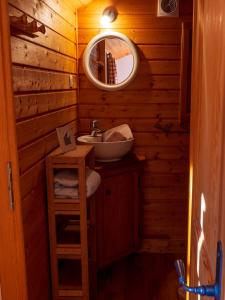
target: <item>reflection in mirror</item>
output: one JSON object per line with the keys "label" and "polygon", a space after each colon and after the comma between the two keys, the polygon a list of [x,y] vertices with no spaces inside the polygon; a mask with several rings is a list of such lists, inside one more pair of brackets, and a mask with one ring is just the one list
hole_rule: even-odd
{"label": "reflection in mirror", "polygon": [[104,90],[111,91],[115,91],[120,90],[125,87],[133,80],[137,73],[139,63],[139,59],[137,50],[134,43],[125,35],[121,33],[117,32],[112,32],[106,31],[95,36],[88,44],[84,52],[83,59],[83,63],[84,71],[88,79],[97,87]]}
{"label": "reflection in mirror", "polygon": [[126,42],[117,37],[111,37],[107,37],[97,42],[92,49],[90,55],[89,65],[93,76],[98,80],[105,84],[114,85],[119,84],[127,80],[131,74],[134,66],[134,59],[131,48],[129,46]]}

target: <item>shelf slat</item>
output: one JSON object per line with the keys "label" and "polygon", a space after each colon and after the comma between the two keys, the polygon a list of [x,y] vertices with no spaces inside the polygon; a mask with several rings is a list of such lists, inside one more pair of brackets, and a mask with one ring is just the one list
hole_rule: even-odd
{"label": "shelf slat", "polygon": [[60,198],[54,197],[53,200],[55,203],[67,203],[65,204],[69,203],[73,203],[78,204],[80,203],[80,199],[78,198]]}
{"label": "shelf slat", "polygon": [[58,244],[56,250],[57,258],[80,259],[81,259],[81,247],[80,245],[76,246],[67,245],[63,245],[63,247],[60,247]]}
{"label": "shelf slat", "polygon": [[58,293],[59,297],[82,297],[83,295],[83,291],[81,289],[77,290],[69,290],[65,289],[61,289],[57,291],[59,292]]}
{"label": "shelf slat", "polygon": [[66,214],[67,211],[69,215],[69,212],[74,213],[74,211],[79,212],[79,213],[76,214],[78,215],[80,214],[80,202],[68,202],[68,199],[67,202],[55,202],[54,200],[54,203],[51,208],[51,209],[55,210],[55,214],[62,212]]}

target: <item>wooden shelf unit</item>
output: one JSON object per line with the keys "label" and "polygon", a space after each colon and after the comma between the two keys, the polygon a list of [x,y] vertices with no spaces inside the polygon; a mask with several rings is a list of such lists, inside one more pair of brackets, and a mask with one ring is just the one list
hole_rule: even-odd
{"label": "wooden shelf unit", "polygon": [[[94,168],[94,156],[93,147],[88,145],[79,145],[73,150],[63,154],[59,148],[52,152],[47,158],[46,162],[47,176],[48,198],[49,231],[50,243],[51,266],[52,282],[52,291],[54,300],[74,300],[76,299],[89,300],[89,269],[88,265],[89,261],[88,252],[88,229],[87,210],[86,187],[86,167]],[[54,192],[54,172],[59,169],[66,169],[68,168],[73,169],[78,175],[78,192],[79,198],[56,198]]]}

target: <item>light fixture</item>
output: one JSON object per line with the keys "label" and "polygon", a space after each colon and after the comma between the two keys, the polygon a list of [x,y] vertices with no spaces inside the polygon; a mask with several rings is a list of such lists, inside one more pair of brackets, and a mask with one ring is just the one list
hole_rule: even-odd
{"label": "light fixture", "polygon": [[118,12],[115,6],[109,6],[105,8],[102,14],[101,20],[101,24],[104,26],[106,26],[110,23],[114,22],[117,18],[118,14]]}

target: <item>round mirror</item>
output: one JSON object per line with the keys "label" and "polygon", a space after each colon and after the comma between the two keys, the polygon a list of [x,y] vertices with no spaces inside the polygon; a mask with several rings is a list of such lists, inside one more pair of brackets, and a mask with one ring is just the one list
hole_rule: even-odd
{"label": "round mirror", "polygon": [[91,82],[97,87],[104,90],[113,91],[121,89],[129,84],[136,74],[138,66],[138,56],[135,45],[133,43],[128,37],[120,33],[116,32],[104,32],[94,37],[89,43],[86,48],[84,53],[83,60],[84,69],[85,73]]}

